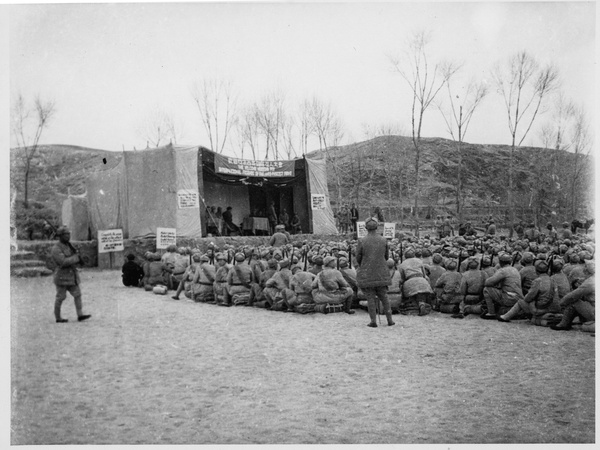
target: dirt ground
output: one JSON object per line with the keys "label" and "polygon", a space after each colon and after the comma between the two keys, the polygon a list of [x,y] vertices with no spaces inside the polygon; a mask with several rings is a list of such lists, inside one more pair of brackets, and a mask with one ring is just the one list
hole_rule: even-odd
{"label": "dirt ground", "polygon": [[593,443],[595,439],[595,337],[579,330],[559,332],[520,321],[509,325],[472,316],[459,320],[437,313],[424,317],[395,316],[396,325],[369,328],[367,312],[302,315],[240,307],[224,308],[185,300],[179,301],[121,285],[119,271],[85,270],[82,274],[85,312],[93,315],[89,321],[78,324],[71,296],[63,303],[63,315],[70,323],[56,325],[53,315],[54,288],[51,278],[11,280],[11,302],[12,444],[404,444],[473,443]]}

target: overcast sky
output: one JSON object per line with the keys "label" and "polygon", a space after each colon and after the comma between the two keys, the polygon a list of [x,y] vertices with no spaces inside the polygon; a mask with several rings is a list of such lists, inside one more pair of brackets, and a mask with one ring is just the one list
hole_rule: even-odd
{"label": "overcast sky", "polygon": [[[410,134],[410,90],[391,68],[388,55],[401,52],[409,35],[416,30],[431,30],[430,61],[448,60],[465,63],[458,81],[472,78],[491,84],[490,69],[522,49],[532,54],[541,64],[552,63],[558,67],[566,97],[587,109],[591,124],[595,124],[595,35],[596,11],[594,2],[460,3],[294,3],[72,4],[17,5],[10,7],[10,99],[20,92],[30,100],[36,93],[55,100],[57,112],[41,141],[47,144],[69,144],[116,151],[145,147],[146,142],[136,131],[150,111],[158,107],[170,113],[184,125],[183,143],[210,146],[189,90],[194,83],[210,76],[231,80],[240,95],[240,105],[252,102],[274,89],[284,92],[290,113],[304,99],[315,95],[331,104],[344,123],[344,143],[365,140],[363,125],[394,124]],[[492,91],[477,112],[466,137],[467,142],[509,144],[510,137],[501,98]],[[426,115],[423,136],[449,138],[440,114],[434,107]],[[539,145],[535,129],[524,144]],[[237,150],[234,142],[226,152],[232,154]]]}

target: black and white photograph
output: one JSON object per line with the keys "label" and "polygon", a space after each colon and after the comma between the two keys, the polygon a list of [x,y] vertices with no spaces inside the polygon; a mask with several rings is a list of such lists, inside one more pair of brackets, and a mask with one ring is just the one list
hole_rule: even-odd
{"label": "black and white photograph", "polygon": [[5,179],[9,298],[4,326],[7,370],[4,446],[275,446],[385,445],[447,449],[552,443],[553,448],[595,448],[595,255],[598,9],[594,1],[203,2],[7,3],[0,5],[0,50],[7,67],[0,79],[5,91]]}

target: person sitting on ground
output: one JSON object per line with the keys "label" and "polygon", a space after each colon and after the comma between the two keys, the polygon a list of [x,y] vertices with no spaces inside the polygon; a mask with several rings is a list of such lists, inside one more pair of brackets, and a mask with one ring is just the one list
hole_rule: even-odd
{"label": "person sitting on ground", "polygon": [[585,251],[582,251],[577,254],[579,262],[569,271],[568,278],[572,290],[577,289],[588,276],[585,271],[585,267],[586,261],[591,260],[591,254]]}
{"label": "person sitting on ground", "polygon": [[563,241],[568,239],[569,240],[573,238],[573,234],[570,228],[570,226],[568,222],[563,222],[562,227],[563,227],[558,234],[559,234],[559,239],[563,240]]}
{"label": "person sitting on ground", "polygon": [[353,295],[352,302],[351,306],[354,307],[358,305],[358,289],[357,274],[356,269],[349,266],[348,255],[345,251],[341,251],[343,252],[339,252],[339,260],[338,258],[339,269],[338,269],[344,278],[349,284],[353,291]]}
{"label": "person sitting on ground", "polygon": [[[192,257],[192,263],[187,267],[177,288],[175,295],[170,298],[176,300],[180,300],[179,295],[183,292],[186,297],[192,299],[192,283],[195,273],[197,265],[200,261],[200,253],[195,253]],[[206,256],[206,257],[208,261],[208,256]]]}
{"label": "person sitting on ground", "polygon": [[149,260],[150,262],[147,267],[147,271],[144,275],[147,283],[144,286],[145,290],[150,291],[157,285],[168,286],[172,269],[169,268],[167,264],[162,262],[159,254],[155,253],[149,256]]}
{"label": "person sitting on ground", "polygon": [[487,276],[483,270],[478,269],[478,263],[475,258],[470,258],[467,268],[469,269],[463,274],[460,287],[460,293],[462,297],[462,300],[459,306],[460,308],[460,313],[463,317],[470,314],[474,314],[481,315],[483,311],[482,307],[483,301],[483,295],[484,283]]}
{"label": "person sitting on ground", "polygon": [[127,260],[122,267],[122,281],[125,286],[130,287],[138,287],[141,285],[141,281],[144,275],[143,270],[135,261],[135,255],[130,254],[127,256]]}
{"label": "person sitting on ground", "polygon": [[[293,291],[294,295],[286,299],[289,312],[290,311],[294,311],[302,305],[314,305],[314,301],[312,297],[312,284],[316,276],[309,272],[303,271],[299,265],[295,265],[292,269],[292,277],[290,281],[290,289]],[[313,307],[311,311],[315,311]]]}
{"label": "person sitting on ground", "polygon": [[535,227],[535,223],[531,222],[528,226],[524,233],[524,238],[530,242],[538,242],[539,236],[540,236],[539,232]]}
{"label": "person sitting on ground", "polygon": [[398,268],[400,275],[400,283],[402,294],[402,302],[400,306],[400,313],[405,315],[410,314],[426,315],[431,311],[434,300],[434,294],[425,272],[425,268],[420,259],[416,258],[414,249],[410,248],[405,251],[405,259]]}
{"label": "person sitting on ground", "polygon": [[559,305],[564,309],[561,321],[556,325],[550,326],[551,329],[560,331],[571,329],[571,324],[574,318],[579,314],[587,322],[595,321],[595,263],[592,261],[588,261],[585,266],[585,270],[587,277],[579,287],[568,294],[560,300]]}
{"label": "person sitting on ground", "polygon": [[222,306],[243,305],[248,303],[253,280],[253,274],[251,269],[246,260],[245,254],[240,252],[239,252],[234,255],[235,264],[231,267],[227,276],[227,281],[228,301]]}
{"label": "person sitting on ground", "polygon": [[312,257],[311,262],[311,267],[309,268],[309,272],[314,273],[312,274],[316,275],[323,270],[323,264],[324,260],[322,256],[318,255]]}
{"label": "person sitting on ground", "polygon": [[214,266],[209,264],[209,259],[207,255],[203,255],[198,258],[200,263],[196,268],[192,282],[191,290],[192,294],[192,299],[196,302],[213,303],[215,299],[214,294],[214,284],[216,276],[216,270]]}
{"label": "person sitting on ground", "polygon": [[269,241],[269,246],[277,248],[282,247],[290,243],[289,237],[285,234],[285,226],[279,223],[275,228],[275,232],[272,236]]}
{"label": "person sitting on ground", "polygon": [[[535,269],[538,276],[534,279],[530,288],[523,299],[518,299],[517,303],[506,313],[498,316],[498,321],[503,322],[508,322],[522,315],[528,316],[535,325],[548,326],[550,319],[554,319],[554,324],[558,323],[560,317],[555,315],[560,312],[560,307],[558,303],[557,289],[553,281],[548,274],[548,264],[543,260],[539,260],[535,262]],[[549,317],[549,312],[553,317]]]}
{"label": "person sitting on ground", "polygon": [[551,278],[554,282],[557,289],[559,299],[563,298],[567,294],[572,291],[567,277],[562,270],[564,263],[562,258],[557,257],[552,259],[551,266]]}
{"label": "person sitting on ground", "polygon": [[436,309],[443,313],[450,314],[458,314],[460,309],[460,304],[463,298],[460,291],[462,279],[462,274],[457,271],[457,261],[451,260],[446,263],[446,271],[441,275],[436,284],[436,288],[441,288],[442,291],[440,296],[437,300]]}
{"label": "person sitting on ground", "polygon": [[300,234],[302,233],[300,221],[298,214],[294,212],[293,216],[290,223],[291,233],[292,235]]}
{"label": "person sitting on ground", "polygon": [[314,302],[318,305],[324,305],[323,312],[328,312],[327,305],[342,305],[341,309],[348,314],[354,314],[354,310],[351,309],[351,305],[353,293],[352,289],[340,272],[336,268],[336,257],[328,256],[324,259],[323,270],[317,275],[312,284],[312,295]]}
{"label": "person sitting on ground", "polygon": [[534,280],[539,276],[533,264],[535,257],[533,253],[529,252],[524,252],[522,256],[520,261],[523,266],[523,268],[519,270],[519,272],[521,279],[521,288],[523,295],[527,295],[527,293],[532,285]]}
{"label": "person sitting on ground", "polygon": [[287,304],[284,300],[292,295],[288,292],[284,292],[290,289],[290,284],[292,276],[292,272],[290,269],[290,259],[282,259],[279,263],[280,269],[274,273],[272,277],[266,281],[264,291],[264,296],[267,303],[267,308],[276,311],[280,311],[287,310]]}
{"label": "person sitting on ground", "polygon": [[227,263],[227,258],[223,252],[218,252],[215,256],[217,263],[213,288],[214,288],[214,300],[217,305],[225,304],[229,305],[229,300],[227,288],[227,278],[231,265]]}
{"label": "person sitting on ground", "polygon": [[261,308],[271,307],[265,296],[264,291],[267,281],[278,271],[278,263],[276,259],[273,258],[269,259],[267,268],[261,273],[258,281],[255,280],[252,286],[249,301],[247,306],[253,306]]}
{"label": "person sitting on ground", "polygon": [[187,255],[187,249],[182,247],[177,249],[177,252],[173,266],[173,271],[170,278],[170,289],[178,289],[178,287],[183,278],[184,273],[189,265],[189,255]]}
{"label": "person sitting on ground", "polygon": [[[390,272],[391,284],[388,289],[388,299],[392,313],[399,313],[402,302],[401,276],[399,271],[396,266],[396,262],[392,258],[388,258],[387,265]],[[380,310],[383,310],[383,306],[384,305],[380,304]]]}
{"label": "person sitting on ground", "polygon": [[493,256],[488,255],[484,255],[481,262],[482,268],[486,275],[486,277],[490,277],[491,276],[495,273],[497,269],[492,264],[492,260]]}
{"label": "person sitting on ground", "polygon": [[496,320],[496,313],[503,314],[509,310],[519,299],[523,299],[521,287],[521,278],[519,272],[515,268],[511,266],[512,258],[509,253],[503,253],[499,255],[500,267],[495,274],[485,280],[484,297],[487,308],[487,313],[482,314],[481,317],[487,320]]}
{"label": "person sitting on ground", "polygon": [[441,289],[439,293],[436,290],[436,284],[439,278],[446,270],[442,265],[443,261],[443,257],[438,253],[434,253],[432,260],[432,264],[425,266],[425,272],[429,279],[429,282],[432,289],[436,293],[436,297],[441,294]]}
{"label": "person sitting on ground", "polygon": [[490,220],[485,232],[485,235],[492,236],[494,236],[496,233],[496,226],[494,220]]}

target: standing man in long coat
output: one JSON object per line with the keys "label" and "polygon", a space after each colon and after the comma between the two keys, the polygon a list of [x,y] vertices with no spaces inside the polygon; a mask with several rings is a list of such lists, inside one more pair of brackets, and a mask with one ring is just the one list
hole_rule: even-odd
{"label": "standing man in long coat", "polygon": [[83,321],[88,319],[92,316],[83,314],[82,305],[82,295],[80,287],[80,279],[77,266],[82,263],[81,257],[70,242],[70,238],[71,234],[67,227],[62,226],[58,229],[56,234],[59,240],[54,246],[51,251],[51,255],[56,267],[56,271],[54,275],[54,283],[56,286],[56,293],[54,309],[55,318],[57,323],[64,323],[69,321],[61,317],[61,308],[62,302],[67,298],[67,291],[70,292],[74,299],[78,321]]}
{"label": "standing man in long coat", "polygon": [[376,318],[376,311],[379,300],[382,303],[389,327],[394,325],[390,305],[387,296],[388,285],[391,285],[391,277],[387,266],[387,262],[389,255],[387,240],[381,236],[377,235],[378,220],[374,218],[370,218],[366,221],[365,226],[368,232],[367,236],[358,241],[356,260],[358,264],[357,273],[357,282],[358,286],[364,293],[368,301],[368,310],[370,318],[369,327],[377,327]]}

